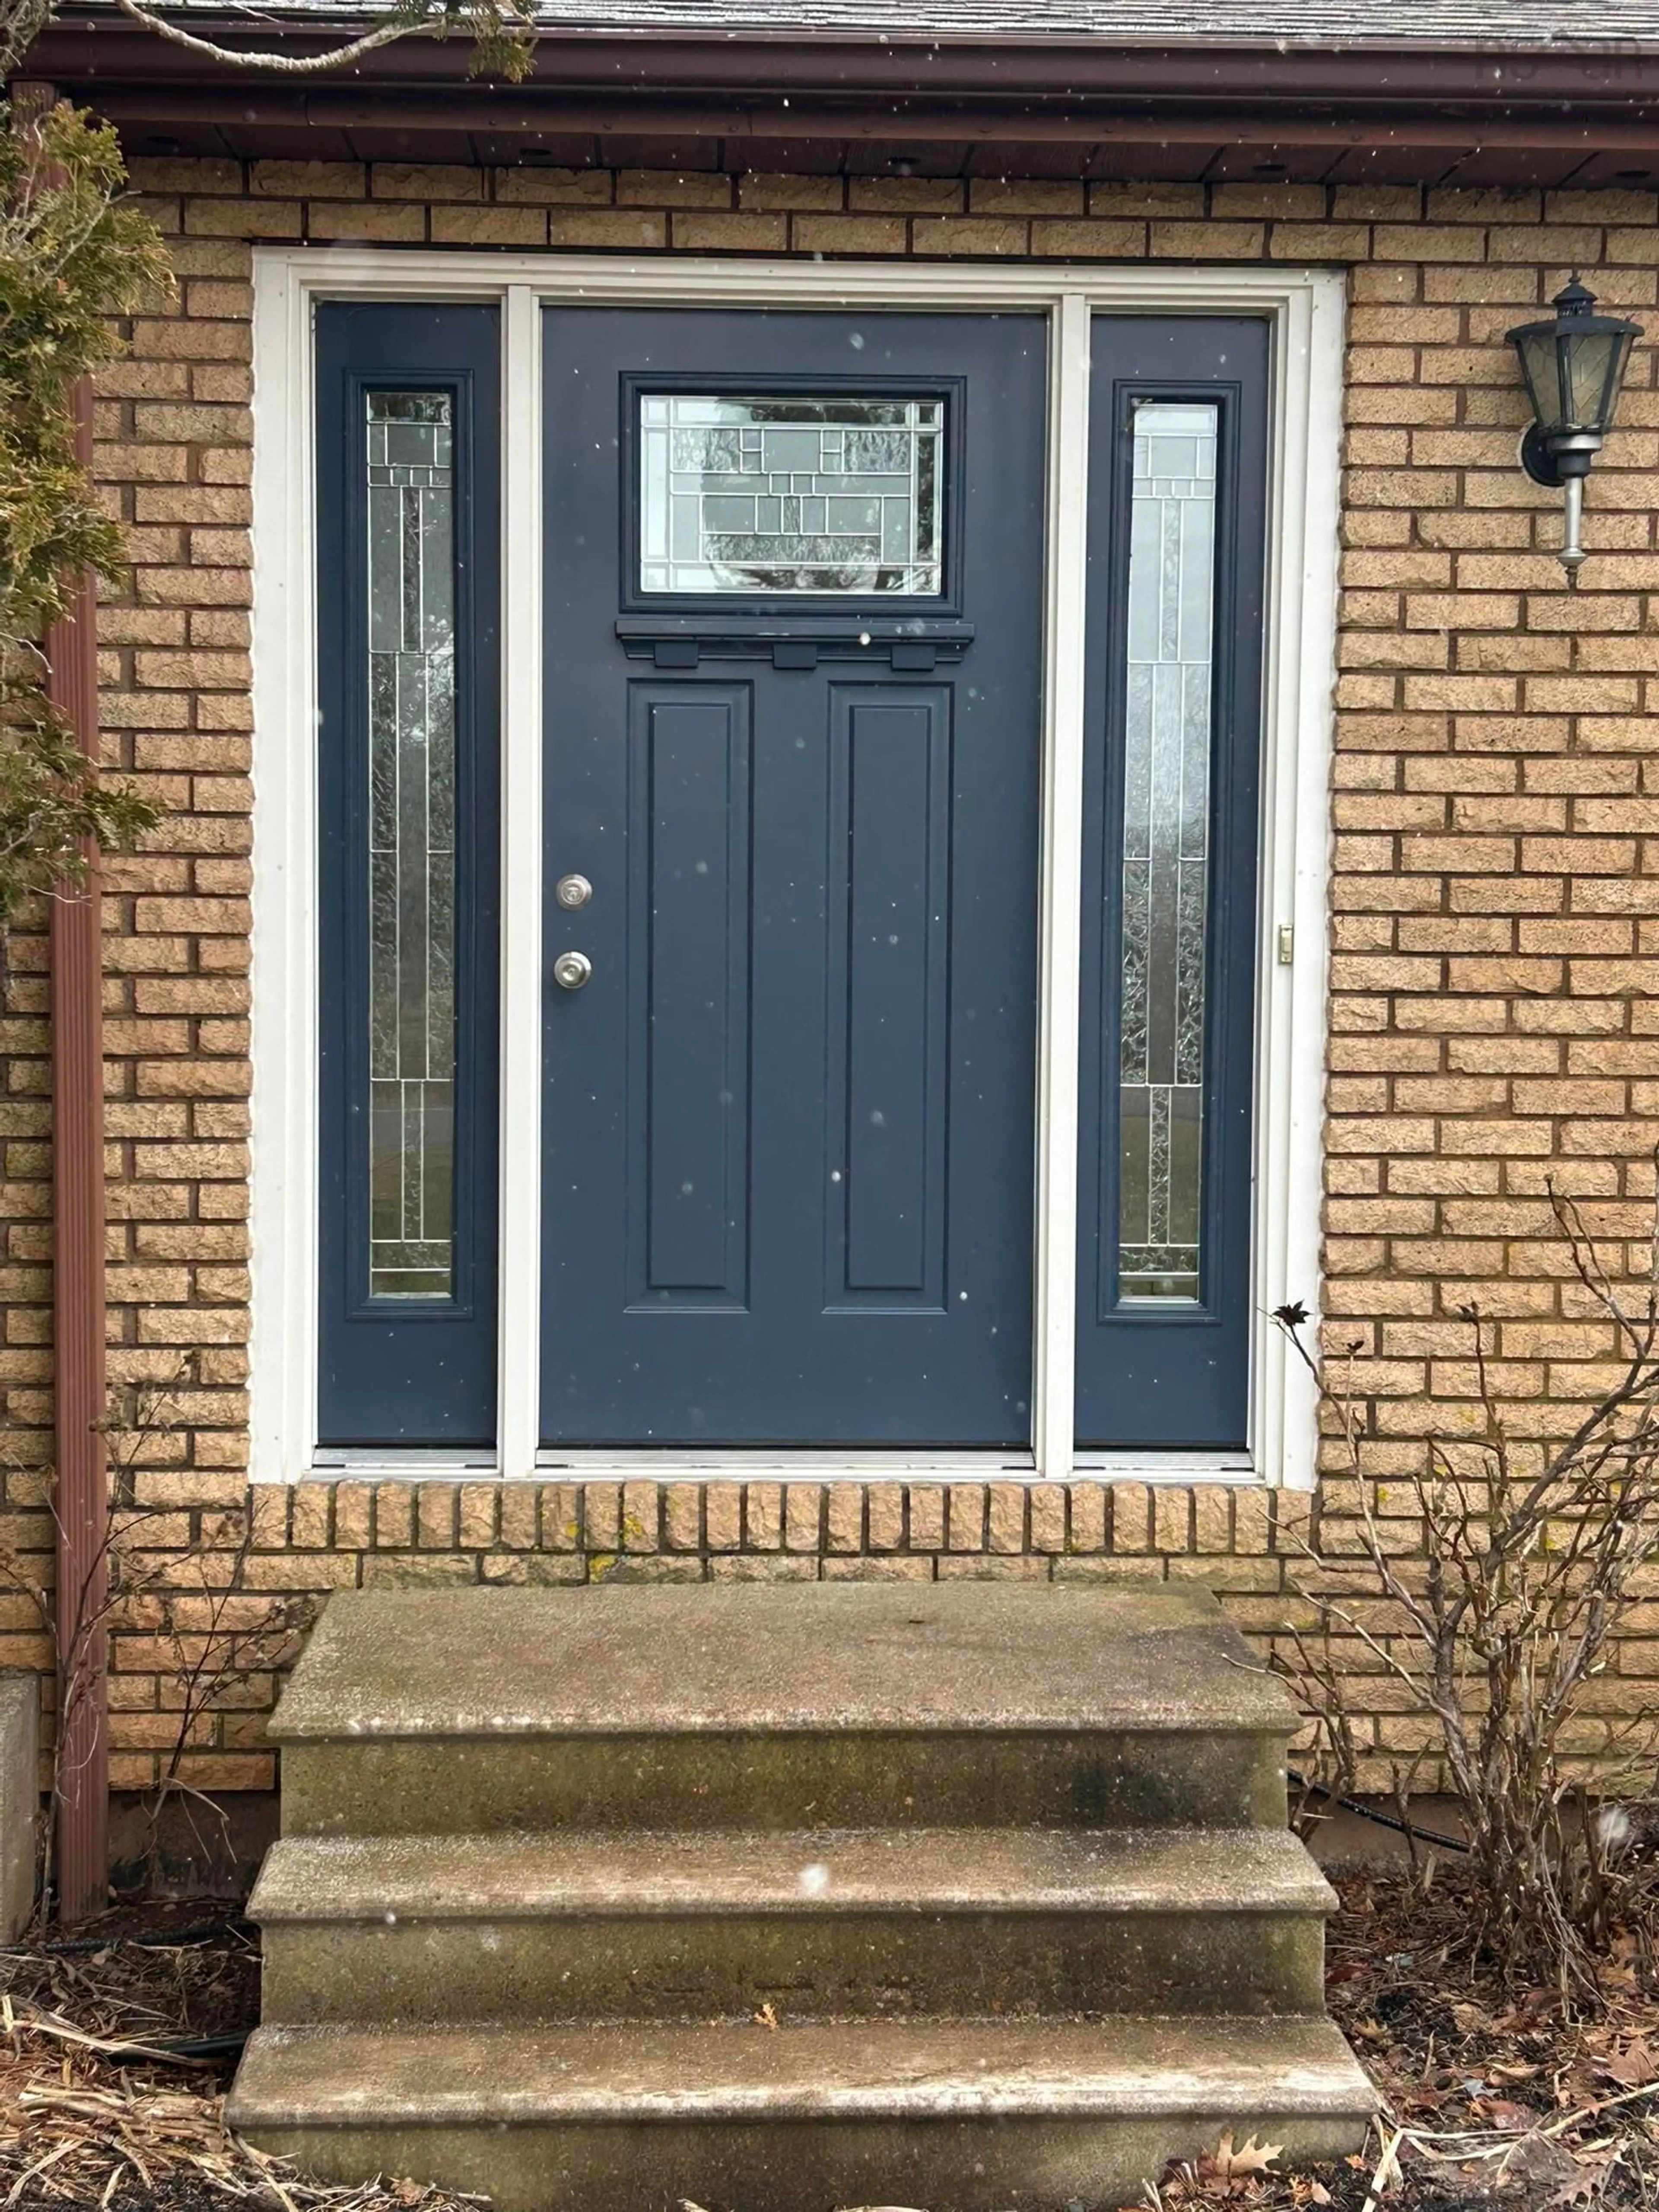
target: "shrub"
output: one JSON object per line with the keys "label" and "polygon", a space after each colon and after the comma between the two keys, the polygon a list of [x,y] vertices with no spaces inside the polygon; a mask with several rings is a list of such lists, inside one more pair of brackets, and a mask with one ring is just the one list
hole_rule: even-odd
{"label": "shrub", "polygon": [[1659,1546],[1659,1242],[1643,1279],[1615,1279],[1602,1264],[1574,1203],[1552,1193],[1552,1203],[1581,1291],[1612,1327],[1615,1380],[1553,1445],[1512,1439],[1490,1379],[1490,1331],[1476,1307],[1467,1308],[1481,1431],[1463,1440],[1431,1439],[1426,1468],[1408,1482],[1416,1540],[1402,1551],[1396,1498],[1385,1522],[1363,1464],[1365,1429],[1352,1351],[1334,1383],[1304,1341],[1302,1309],[1285,1306],[1273,1316],[1316,1381],[1325,1427],[1339,1448],[1358,1499],[1356,1551],[1338,1553],[1316,1538],[1305,1556],[1319,1570],[1297,1587],[1320,1625],[1320,1642],[1302,1636],[1277,1662],[1298,1690],[1327,1759],[1352,1749],[1357,1734],[1345,1673],[1325,1659],[1332,1638],[1358,1642],[1404,1694],[1405,1711],[1427,1722],[1468,1842],[1474,1946],[1511,1987],[1554,1984],[1565,2002],[1596,1999],[1598,1953],[1633,1902],[1629,1881],[1602,1845],[1620,1824],[1592,1817],[1586,1790],[1613,1798],[1651,1777],[1656,1726],[1647,1710],[1612,1717],[1595,1693]]}

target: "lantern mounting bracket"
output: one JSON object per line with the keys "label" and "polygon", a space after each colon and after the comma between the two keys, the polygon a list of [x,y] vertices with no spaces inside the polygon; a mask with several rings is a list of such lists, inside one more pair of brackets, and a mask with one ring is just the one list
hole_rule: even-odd
{"label": "lantern mounting bracket", "polygon": [[1565,481],[1550,442],[1535,422],[1528,425],[1521,441],[1519,456],[1523,471],[1532,482],[1543,488],[1559,489]]}

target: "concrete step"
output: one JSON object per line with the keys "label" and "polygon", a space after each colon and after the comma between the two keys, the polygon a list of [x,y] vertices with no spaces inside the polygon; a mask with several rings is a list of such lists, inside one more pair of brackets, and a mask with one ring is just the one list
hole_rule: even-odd
{"label": "concrete step", "polygon": [[740,2016],[771,2003],[780,2017],[924,2013],[1320,2013],[1323,1917],[1335,1900],[1302,1845],[1285,1831],[910,1830],[851,1832],[710,1832],[283,1839],[270,1853],[249,1909],[264,1930],[265,2016],[287,2024]]}
{"label": "concrete step", "polygon": [[1054,1826],[1283,1826],[1283,1750],[1297,1719],[1283,1687],[1264,1674],[1209,1595],[1175,1585],[955,1584],[717,1585],[337,1593],[280,1702],[272,1731],[283,1748],[283,1826],[289,1834],[472,1833],[562,1828]]}
{"label": "concrete step", "polygon": [[1226,2130],[1284,2145],[1285,2161],[1341,2154],[1359,2147],[1375,2098],[1334,2027],[1322,2020],[1024,2021],[959,2021],[789,2025],[607,2026],[524,2032],[502,2027],[397,2033],[333,2027],[263,2027],[252,2040],[228,2105],[229,2123],[261,2149],[289,2157],[323,2179],[352,2184],[380,2172],[489,2194],[500,2212],[672,2212],[685,2197],[720,2212],[827,2212],[836,2205],[901,2203],[948,2212],[1048,2212],[1131,2205],[1171,2156],[1195,2156]]}

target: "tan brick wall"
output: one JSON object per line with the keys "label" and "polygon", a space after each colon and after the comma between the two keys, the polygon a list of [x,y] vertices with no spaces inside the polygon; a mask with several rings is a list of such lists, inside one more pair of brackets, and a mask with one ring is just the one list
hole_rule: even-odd
{"label": "tan brick wall", "polygon": [[[1308,1525],[1308,1499],[1212,1487],[1192,1492],[1087,1483],[1034,1490],[1018,1483],[610,1482],[520,1484],[339,1481],[253,1492],[254,1539],[245,1559],[238,1619],[256,1620],[273,1594],[324,1594],[339,1588],[647,1581],[983,1578],[1137,1579],[1164,1575],[1217,1584],[1247,1627],[1267,1631],[1282,1617],[1281,1563]],[[178,1735],[176,1657],[141,1601],[112,1644],[113,1778],[118,1787],[143,1788]],[[182,1771],[200,1788],[268,1787],[275,1778],[263,1723],[275,1684],[261,1672],[204,1727]],[[185,1633],[207,1623],[209,1603],[195,1563],[169,1578],[191,1593],[176,1601]]]}
{"label": "tan brick wall", "polygon": [[[1618,432],[1589,487],[1589,565],[1571,593],[1553,556],[1558,502],[1526,484],[1515,463],[1523,404],[1503,333],[1582,266],[1614,309],[1654,310],[1659,195],[1267,185],[1151,185],[410,167],[390,164],[149,161],[135,176],[173,244],[182,297],[134,320],[131,352],[100,379],[99,470],[134,538],[134,585],[106,606],[102,635],[107,753],[169,810],[143,854],[112,862],[106,897],[112,1377],[125,1390],[162,1382],[190,1356],[176,1421],[137,1448],[129,1482],[137,1544],[189,1604],[230,1568],[248,1503],[246,1462],[250,245],[264,239],[641,251],[1323,262],[1351,269],[1323,1301],[1335,1344],[1358,1346],[1367,1416],[1365,1474],[1412,1547],[1404,1476],[1474,1417],[1465,1304],[1485,1309],[1511,1432],[1534,1443],[1563,1426],[1611,1352],[1551,1232],[1545,1178],[1577,1194],[1615,1263],[1646,1225],[1659,1118],[1659,787],[1651,710],[1659,668],[1659,345],[1638,349]],[[256,1496],[249,1591],[318,1590],[357,1581],[744,1574],[1163,1573],[1213,1581],[1249,1628],[1278,1620],[1304,1504],[1253,1492],[903,1486],[639,1485],[576,1488],[319,1486]],[[48,1133],[42,940],[17,940],[5,1012],[3,1367],[9,1471],[0,1542],[44,1558],[50,1414]],[[178,1695],[143,1600],[115,1645],[118,1778],[147,1777]],[[204,1727],[194,1779],[263,1784],[262,1681]],[[1632,1638],[1597,1693],[1610,1713],[1645,1702],[1656,1644]],[[1413,1738],[1373,1677],[1374,1782]],[[1325,1542],[1352,1548],[1356,1494],[1334,1470],[1320,1501]],[[0,1662],[39,1656],[27,1601],[0,1595]]]}

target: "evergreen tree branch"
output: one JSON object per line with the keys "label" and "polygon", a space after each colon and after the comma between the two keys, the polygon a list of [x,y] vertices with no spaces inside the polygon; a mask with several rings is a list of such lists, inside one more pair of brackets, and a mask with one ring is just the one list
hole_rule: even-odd
{"label": "evergreen tree branch", "polygon": [[129,844],[159,820],[158,809],[129,786],[105,781],[47,698],[43,642],[47,626],[68,608],[76,577],[89,571],[114,580],[123,574],[125,538],[76,455],[70,392],[75,381],[120,349],[112,319],[173,283],[161,235],[124,198],[125,175],[112,131],[61,103],[40,114],[0,110],[0,942],[29,898],[76,893],[85,880],[85,843]]}

